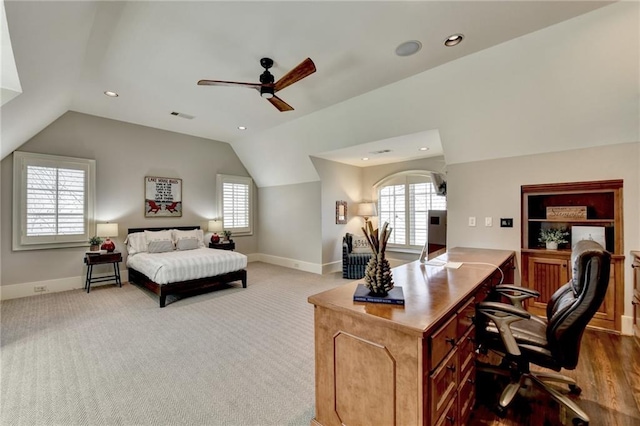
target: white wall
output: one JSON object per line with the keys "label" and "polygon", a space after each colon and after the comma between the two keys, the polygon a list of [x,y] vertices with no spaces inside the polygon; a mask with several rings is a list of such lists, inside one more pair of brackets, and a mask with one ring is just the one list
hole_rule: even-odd
{"label": "white wall", "polygon": [[[640,248],[640,178],[638,172],[640,165],[640,143],[629,143],[600,147],[595,147],[568,151],[458,164],[448,166],[448,246],[453,247],[460,246],[505,249],[519,251],[521,244],[521,222],[520,185],[565,182],[623,179],[624,237],[625,271],[625,315],[631,315],[632,309],[631,302],[633,284],[629,250]],[[499,218],[514,218],[514,228],[500,228]],[[477,227],[469,227],[467,219],[471,216],[476,217]],[[484,217],[492,217],[494,226],[484,227]]]}
{"label": "white wall", "polygon": [[[342,239],[346,232],[361,234],[360,228],[363,224],[363,218],[356,215],[357,206],[359,202],[363,200],[362,191],[362,168],[315,157],[310,158],[321,180],[321,205],[322,217],[321,221],[322,237],[322,261],[324,266],[323,271],[325,272],[341,270],[342,264]],[[347,224],[335,224],[335,205],[336,201],[347,201]]]}
{"label": "white wall", "polygon": [[321,215],[321,188],[320,181],[300,184],[259,188],[259,203],[258,238],[260,259],[268,262],[318,273],[321,273],[322,256]]}
{"label": "white wall", "polygon": [[[128,227],[198,225],[206,228],[207,221],[216,217],[216,173],[249,176],[229,144],[165,131],[73,112],[68,112],[20,147],[21,151],[96,159],[96,215],[98,222],[116,222],[119,226],[119,235],[115,240],[118,250],[126,252],[123,244]],[[83,259],[85,248],[20,251],[11,251],[11,223],[13,155],[8,155],[1,163],[0,231],[3,236],[0,245],[0,256],[2,260],[2,286],[82,276],[83,272]],[[183,213],[182,218],[144,218],[144,176],[176,177],[182,179]],[[234,237],[238,251],[253,254],[257,248],[257,235],[247,237]]]}

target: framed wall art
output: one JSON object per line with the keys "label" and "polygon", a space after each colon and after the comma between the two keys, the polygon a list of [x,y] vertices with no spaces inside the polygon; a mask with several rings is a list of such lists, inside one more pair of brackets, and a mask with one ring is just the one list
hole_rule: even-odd
{"label": "framed wall art", "polygon": [[145,217],[182,217],[182,179],[159,177],[145,177]]}
{"label": "framed wall art", "polygon": [[346,224],[347,222],[347,202],[345,201],[336,201],[336,224]]}

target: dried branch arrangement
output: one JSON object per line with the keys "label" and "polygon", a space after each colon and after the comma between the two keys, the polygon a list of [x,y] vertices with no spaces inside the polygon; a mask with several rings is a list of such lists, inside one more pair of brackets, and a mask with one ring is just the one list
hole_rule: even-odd
{"label": "dried branch arrangement", "polygon": [[390,264],[385,257],[385,252],[388,240],[391,234],[392,230],[387,222],[385,222],[380,233],[378,228],[374,230],[371,222],[367,222],[368,229],[364,226],[362,229],[372,250],[374,255],[368,262],[365,272],[365,283],[371,294],[381,296],[385,296],[394,286]]}

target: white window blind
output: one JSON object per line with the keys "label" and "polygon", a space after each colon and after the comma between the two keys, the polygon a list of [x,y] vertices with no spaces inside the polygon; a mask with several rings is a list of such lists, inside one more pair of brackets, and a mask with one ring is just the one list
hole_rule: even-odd
{"label": "white window blind", "polygon": [[438,195],[430,179],[431,178],[425,175],[409,175],[394,176],[388,180],[382,182],[378,187],[378,201],[379,225],[388,222],[393,229],[389,243],[397,247],[415,248],[422,247],[427,240],[428,218],[428,210],[446,210],[446,197]]}
{"label": "white window blind", "polygon": [[250,234],[252,230],[252,181],[249,177],[244,177],[225,175],[217,175],[220,211],[222,215],[223,227],[231,231],[235,234]]}
{"label": "white window blind", "polygon": [[93,224],[93,192],[95,169],[95,161],[82,159],[17,152],[14,155],[14,233],[13,243],[16,250],[78,246],[86,245],[89,237],[89,231]]}

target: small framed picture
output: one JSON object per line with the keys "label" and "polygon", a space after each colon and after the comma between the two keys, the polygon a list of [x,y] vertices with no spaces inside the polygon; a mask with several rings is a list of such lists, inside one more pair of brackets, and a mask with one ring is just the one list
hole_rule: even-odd
{"label": "small framed picture", "polygon": [[336,201],[336,224],[346,224],[347,222],[347,202],[345,201]]}
{"label": "small framed picture", "polygon": [[591,226],[573,226],[571,229],[571,242],[572,248],[578,241],[585,240],[592,240],[600,244],[604,248],[606,249],[605,227]]}

